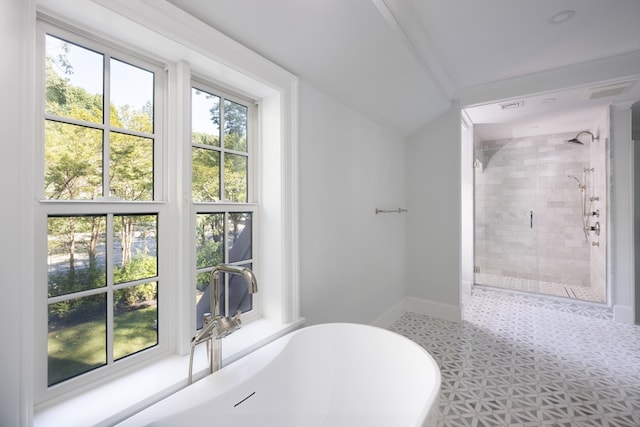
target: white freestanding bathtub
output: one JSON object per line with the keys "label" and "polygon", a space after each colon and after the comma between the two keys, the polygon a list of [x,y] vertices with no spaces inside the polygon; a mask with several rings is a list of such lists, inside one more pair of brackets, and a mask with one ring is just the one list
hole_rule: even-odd
{"label": "white freestanding bathtub", "polygon": [[146,409],[123,422],[118,426],[195,427],[201,426],[240,427],[258,426],[281,427],[312,427],[319,426],[342,427],[414,427],[431,425],[436,411],[441,378],[439,368],[431,356],[417,344],[393,332],[366,325],[341,323],[312,326],[295,331],[267,345]]}

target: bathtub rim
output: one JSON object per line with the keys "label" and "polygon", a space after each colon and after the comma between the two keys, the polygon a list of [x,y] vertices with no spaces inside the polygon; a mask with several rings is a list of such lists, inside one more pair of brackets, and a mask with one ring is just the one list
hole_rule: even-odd
{"label": "bathtub rim", "polygon": [[[213,373],[145,408],[123,420],[115,427],[149,426],[166,418],[199,406],[234,390],[249,381],[266,367],[282,353],[292,339],[300,334],[307,333],[315,329],[325,329],[343,327],[365,329],[379,333],[398,341],[417,351],[428,359],[430,370],[433,374],[433,387],[425,397],[420,411],[416,417],[416,427],[427,425],[437,407],[441,384],[441,375],[439,366],[431,354],[418,344],[406,337],[396,332],[373,325],[347,322],[332,322],[306,326],[292,331]],[[187,400],[188,395],[195,395],[195,399]],[[180,410],[176,411],[174,406],[180,406]],[[175,405],[186,399],[181,405]],[[185,402],[188,406],[184,407]]]}

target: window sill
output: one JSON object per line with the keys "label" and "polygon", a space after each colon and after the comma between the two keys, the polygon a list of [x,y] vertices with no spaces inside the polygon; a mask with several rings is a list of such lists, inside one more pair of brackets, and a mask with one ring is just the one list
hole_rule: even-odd
{"label": "window sill", "polygon": [[[187,383],[189,356],[177,356],[173,355],[151,363],[135,372],[110,382],[98,386],[88,392],[41,409],[37,407],[34,416],[34,427],[56,427],[62,425],[69,427],[78,426],[111,426],[185,387]],[[241,330],[223,339],[223,367],[274,340],[302,326],[304,318],[286,325],[265,319],[260,319],[243,326]],[[206,351],[204,345],[199,345],[194,358],[194,381],[207,374]]]}

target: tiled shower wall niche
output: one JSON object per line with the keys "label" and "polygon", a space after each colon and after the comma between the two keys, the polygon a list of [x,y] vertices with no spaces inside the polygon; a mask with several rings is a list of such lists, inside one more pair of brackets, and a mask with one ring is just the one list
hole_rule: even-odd
{"label": "tiled shower wall niche", "polygon": [[583,170],[590,167],[589,145],[569,144],[564,141],[575,136],[575,133],[475,142],[475,264],[484,273],[512,276],[535,280],[564,283],[573,286],[590,286],[590,242],[586,241],[583,231],[581,195],[577,181],[568,176],[572,175],[583,181]]}

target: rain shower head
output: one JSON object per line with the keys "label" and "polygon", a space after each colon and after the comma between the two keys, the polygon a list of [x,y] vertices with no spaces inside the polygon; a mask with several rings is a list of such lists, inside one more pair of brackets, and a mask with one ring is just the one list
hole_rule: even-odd
{"label": "rain shower head", "polygon": [[596,141],[600,139],[599,138],[594,136],[594,134],[589,131],[581,131],[572,139],[567,140],[566,142],[569,143],[584,145],[584,143],[579,139],[581,135],[587,134],[591,136],[592,141]]}

